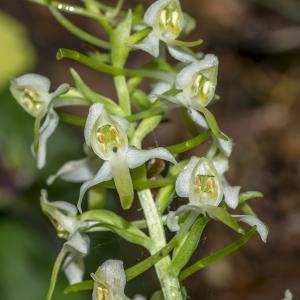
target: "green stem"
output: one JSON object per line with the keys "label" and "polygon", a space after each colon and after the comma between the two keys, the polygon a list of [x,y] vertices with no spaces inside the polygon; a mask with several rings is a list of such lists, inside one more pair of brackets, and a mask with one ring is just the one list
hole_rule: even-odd
{"label": "green stem", "polygon": [[[152,240],[152,244],[151,255],[158,251],[166,245],[166,239],[163,225],[161,216],[157,208],[150,190],[145,190],[138,192],[140,203],[143,210],[144,214],[147,224],[150,236]],[[156,272],[158,277],[161,284],[163,293],[166,300],[181,300],[182,298],[179,280],[176,276],[169,274],[169,270],[171,265],[171,260],[169,256],[166,256],[158,262],[155,266]]]}

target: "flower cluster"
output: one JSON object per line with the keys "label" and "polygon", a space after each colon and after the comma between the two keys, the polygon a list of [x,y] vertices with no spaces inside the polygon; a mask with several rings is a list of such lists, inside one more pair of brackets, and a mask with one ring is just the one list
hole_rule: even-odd
{"label": "flower cluster", "polygon": [[[140,274],[154,264],[162,289],[157,293],[168,300],[184,298],[179,277],[180,272],[196,249],[203,230],[209,220],[219,220],[240,234],[245,242],[256,230],[265,243],[269,231],[264,223],[258,219],[248,203],[248,199],[260,196],[257,192],[241,193],[241,186],[231,186],[224,175],[229,170],[229,160],[233,146],[232,140],[221,131],[213,115],[207,107],[220,98],[216,93],[219,59],[213,54],[194,53],[190,48],[201,43],[180,41],[194,26],[191,17],[184,13],[178,0],[157,0],[150,6],[142,17],[140,7],[126,13],[122,8],[122,0],[115,8],[93,1],[84,1],[85,6],[71,6],[65,3],[37,0],[35,2],[49,6],[56,19],[71,32],[87,42],[105,50],[106,54],[98,52],[84,54],[68,49],[60,49],[57,58],[71,58],[99,71],[113,75],[118,102],[91,90],[75,71],[70,70],[76,85],[72,89],[66,83],[59,86],[55,92],[50,93],[50,80],[40,75],[34,74],[24,75],[11,81],[11,93],[26,112],[35,117],[33,152],[37,159],[38,169],[46,165],[46,143],[56,128],[61,115],[55,109],[65,106],[82,105],[90,107],[84,123],[84,158],[67,162],[53,175],[48,178],[49,185],[59,178],[68,181],[81,183],[76,206],[64,201],[48,202],[46,190],[42,190],[41,207],[56,229],[59,237],[66,240],[55,264],[47,300],[51,299],[58,270],[61,266],[70,283],[79,287],[84,275],[84,257],[89,254],[90,240],[87,234],[93,232],[112,231],[128,241],[146,248],[152,256],[150,263],[147,259],[131,268],[131,273],[124,270],[122,261],[111,259],[106,261],[92,274],[93,300],[126,300],[125,289],[126,281],[131,279],[128,274]],[[190,131],[194,136],[188,141],[172,146],[143,149],[143,138],[160,124],[169,111],[178,108],[183,110],[188,122],[196,128],[196,132]],[[126,220],[112,211],[101,208],[82,210],[83,198],[96,186],[100,186],[102,191],[109,187],[114,189],[123,210],[131,209],[137,193],[145,218],[135,222]],[[90,35],[66,19],[59,11],[86,16],[99,21],[108,36],[108,42]],[[139,69],[124,68],[128,55],[139,48],[156,58],[153,63]],[[180,160],[180,154],[198,146],[211,136],[211,145],[206,155],[194,156],[187,160]],[[178,197],[187,199],[188,203],[180,206],[174,211],[165,212],[168,205]],[[140,84],[149,77],[153,88],[148,95],[141,89]],[[253,227],[247,234],[238,222],[243,222]],[[165,228],[175,233],[173,239],[167,242]],[[169,63],[166,53],[176,60],[175,66]],[[183,241],[188,241],[187,249],[182,250]],[[72,117],[62,120],[74,124]],[[144,299],[141,295],[133,299]],[[239,210],[238,215],[232,210]],[[156,164],[160,166],[152,170]],[[142,230],[147,228],[147,234]]]}

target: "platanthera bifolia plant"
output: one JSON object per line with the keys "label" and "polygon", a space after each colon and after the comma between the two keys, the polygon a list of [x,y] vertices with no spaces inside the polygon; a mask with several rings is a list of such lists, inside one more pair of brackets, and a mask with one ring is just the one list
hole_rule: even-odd
{"label": "platanthera bifolia plant", "polygon": [[[10,91],[24,110],[35,118],[32,151],[39,169],[46,165],[48,140],[54,132],[60,120],[79,127],[83,131],[85,156],[81,160],[67,162],[53,175],[48,178],[48,184],[54,184],[56,179],[82,183],[78,195],[77,207],[70,203],[62,201],[49,201],[46,190],[41,190],[41,208],[53,224],[59,236],[64,242],[55,262],[46,299],[51,300],[59,270],[63,270],[70,284],[64,291],[68,293],[91,290],[92,300],[113,300],[129,299],[126,295],[126,283],[154,267],[161,288],[153,294],[151,299],[181,300],[187,298],[189,293],[184,287],[183,281],[194,273],[233,252],[244,244],[257,232],[263,241],[267,240],[268,228],[257,218],[248,201],[262,195],[258,192],[241,192],[241,186],[233,186],[225,179],[234,142],[219,127],[214,116],[207,107],[220,98],[216,93],[219,60],[216,55],[194,52],[193,48],[201,44],[203,40],[189,41],[183,40],[195,27],[195,21],[182,10],[179,0],[157,0],[146,9],[140,4],[128,10],[123,9],[123,1],[119,0],[113,7],[96,0],[82,0],[73,5],[57,1],[33,0],[48,8],[56,20],[71,33],[91,46],[92,51],[84,53],[69,49],[58,49],[57,60],[71,59],[101,73],[110,74],[117,97],[116,101],[91,89],[74,69],[70,69],[74,82],[74,87],[62,83],[54,92],[50,92],[50,79],[37,74],[27,74],[11,80]],[[105,231],[110,231],[129,242],[145,248],[150,254],[147,258],[132,266],[113,258],[103,261],[99,252],[100,267],[95,265],[90,276],[85,273],[84,261],[90,250],[90,235],[101,235]],[[144,138],[161,124],[173,110],[181,111],[185,126],[190,132],[191,138],[178,144],[161,147],[143,148]],[[198,249],[202,233],[209,222],[219,222],[236,232],[236,241],[191,264],[190,259]],[[145,218],[138,220],[128,220],[110,209],[103,209],[108,189],[115,190],[115,201],[120,201],[121,210],[129,210],[136,201],[141,208]],[[87,32],[70,21],[64,14],[79,15],[93,20],[105,33],[107,39],[102,39]],[[149,63],[130,69],[126,64],[129,56],[138,51],[146,51],[151,59]],[[59,107],[82,106],[88,109],[87,117],[83,119],[59,109]],[[103,199],[96,209],[87,204],[85,198],[92,193],[95,199]],[[182,154],[192,149],[196,153],[208,149],[205,155],[181,158]],[[151,88],[150,94],[145,92],[145,81]],[[209,148],[201,144],[209,140]],[[133,299],[145,299],[138,295]],[[251,227],[246,230],[243,223]]]}

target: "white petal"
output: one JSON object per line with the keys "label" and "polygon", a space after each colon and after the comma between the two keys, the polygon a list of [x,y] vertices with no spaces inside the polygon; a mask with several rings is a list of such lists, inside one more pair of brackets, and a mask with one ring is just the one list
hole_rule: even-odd
{"label": "white petal", "polygon": [[76,231],[67,242],[64,243],[64,247],[65,247],[70,251],[76,251],[82,255],[84,256],[88,254],[89,253],[90,245],[90,240],[88,236],[83,236],[77,231]]}
{"label": "white petal", "polygon": [[144,22],[149,26],[153,26],[156,20],[159,16],[158,14],[160,11],[162,9],[172,1],[170,0],[160,0],[156,1],[151,5],[149,7],[146,11],[144,17]]}
{"label": "white petal", "polygon": [[57,178],[60,178],[66,181],[75,182],[82,182],[90,180],[94,177],[96,173],[100,166],[100,161],[99,159],[91,158],[85,158],[83,159],[70,161],[64,164],[57,172],[57,173],[51,176],[47,179],[47,184],[49,185],[53,183]]}
{"label": "white petal", "polygon": [[37,153],[35,153],[37,161],[37,167],[40,169],[44,167],[46,163],[46,152],[47,142],[50,137],[54,132],[58,124],[59,120],[59,118],[57,114],[54,110],[53,108],[50,108],[47,115],[45,120],[39,131],[39,144]]}
{"label": "white petal", "polygon": [[126,282],[126,276],[122,261],[109,259],[110,260],[106,260],[100,267],[100,270],[103,275],[106,284],[114,290],[119,292],[124,293]]}
{"label": "white petal", "polygon": [[103,105],[99,103],[95,103],[90,107],[88,116],[86,122],[84,130],[84,134],[86,143],[88,146],[91,146],[91,136],[93,127],[98,118],[103,114],[104,110],[104,109]]}
{"label": "white petal", "polygon": [[66,258],[62,267],[62,269],[64,272],[68,280],[69,284],[73,284],[81,282],[83,280],[84,270],[85,268],[83,256],[78,254],[79,253],[70,252]]}
{"label": "white petal", "polygon": [[50,81],[48,78],[38,74],[30,73],[31,74],[26,74],[12,80],[12,83],[20,87],[29,87],[38,92],[47,93],[49,92],[50,88]]}
{"label": "white petal", "polygon": [[239,194],[241,187],[239,186],[230,186],[225,179],[222,182],[224,195],[224,199],[226,203],[229,207],[233,209],[237,208],[237,207],[239,203]]}
{"label": "white petal", "polygon": [[220,150],[228,157],[230,156],[233,148],[233,143],[231,139],[229,137],[228,140],[222,139],[223,138],[218,138],[218,142]]}
{"label": "white petal", "polygon": [[82,212],[81,206],[84,195],[89,188],[98,184],[102,182],[108,181],[108,180],[112,179],[112,174],[110,168],[109,162],[104,162],[102,166],[98,172],[93,179],[90,180],[83,183],[81,187],[80,188],[80,193],[78,202],[77,206],[79,211]]}
{"label": "white petal", "polygon": [[224,155],[218,155],[213,158],[213,164],[219,175],[221,176],[229,169],[229,165],[228,158],[223,156]]}
{"label": "white petal", "polygon": [[289,292],[291,291],[287,289],[285,292],[284,297],[282,300],[293,300],[293,296],[291,292]]}
{"label": "white petal", "polygon": [[179,231],[180,227],[177,220],[176,212],[174,211],[170,211],[167,216],[166,223],[166,224],[168,228],[171,232],[175,232]]}
{"label": "white petal", "polygon": [[203,115],[194,109],[190,108],[189,110],[188,108],[188,113],[192,120],[199,126],[203,128],[208,129],[209,127],[205,118]]}
{"label": "white petal", "polygon": [[180,197],[188,197],[189,195],[190,179],[194,168],[199,160],[200,159],[196,157],[192,157],[189,162],[183,170],[178,176],[176,182],[176,194]]}
{"label": "white petal", "polygon": [[155,33],[153,32],[151,32],[146,38],[139,43],[138,44],[130,45],[130,47],[139,49],[144,51],[155,57],[158,57],[159,55],[159,39]]}
{"label": "white petal", "polygon": [[168,46],[168,49],[171,56],[177,60],[186,63],[190,63],[196,61],[196,59],[194,57],[187,53],[181,50],[181,48],[173,46]]}
{"label": "white petal", "polygon": [[256,217],[255,216],[245,215],[231,215],[234,217],[238,220],[248,224],[248,225],[252,226],[256,226],[257,231],[259,234],[262,240],[262,241],[266,242],[269,231],[268,227],[261,221]]}
{"label": "white petal", "polygon": [[130,124],[127,120],[121,117],[113,115],[111,115],[112,119],[120,125],[125,132],[127,132],[129,130]]}
{"label": "white petal", "polygon": [[171,89],[172,85],[169,83],[163,82],[159,82],[155,84],[152,89],[148,96],[151,102],[153,103],[158,97],[158,95],[161,95]]}
{"label": "white petal", "polygon": [[130,146],[127,153],[127,157],[128,163],[129,168],[133,169],[143,164],[147,161],[152,159],[157,158],[168,161],[174,164],[178,163],[177,162],[173,156],[167,149],[160,147],[148,150],[141,150],[131,147]]}
{"label": "white petal", "polygon": [[58,97],[68,92],[70,88],[69,84],[63,83],[65,84],[61,84],[52,94],[51,92],[51,98],[53,99]]}

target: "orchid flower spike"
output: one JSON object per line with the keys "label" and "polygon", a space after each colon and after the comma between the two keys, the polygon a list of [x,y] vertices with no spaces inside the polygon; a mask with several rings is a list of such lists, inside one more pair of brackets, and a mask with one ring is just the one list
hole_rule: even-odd
{"label": "orchid flower spike", "polygon": [[[61,84],[53,93],[49,93],[50,87],[50,80],[43,76],[36,74],[27,74],[11,80],[10,90],[12,94],[25,111],[36,118],[35,123],[33,153],[36,157],[38,168],[43,168],[46,163],[46,146],[49,138],[55,130],[58,124],[59,119],[57,114],[54,109],[54,100],[58,97],[66,93],[69,89],[69,84]],[[40,126],[42,119],[46,116],[44,123]]]}
{"label": "orchid flower spike", "polygon": [[86,144],[91,147],[95,154],[104,161],[101,167],[93,179],[87,181],[81,186],[78,204],[78,209],[81,210],[81,205],[84,194],[89,188],[102,182],[113,179],[120,198],[121,204],[124,209],[130,208],[132,204],[134,195],[132,181],[129,169],[134,169],[143,164],[147,161],[154,158],[158,158],[169,161],[175,164],[177,162],[169,151],[161,147],[148,150],[140,150],[128,145],[127,131],[129,126],[128,122],[124,119],[110,114],[104,109],[103,105],[98,103],[91,106],[87,119],[85,127],[85,136]]}
{"label": "orchid flower spike", "polygon": [[142,42],[137,44],[131,46],[145,51],[155,57],[159,57],[159,41],[162,40],[167,44],[171,44],[179,36],[183,29],[184,25],[184,16],[180,4],[178,0],[158,0],[151,5],[146,11],[144,17],[144,23],[153,29],[146,38]]}
{"label": "orchid flower spike", "polygon": [[66,241],[63,245],[62,251],[67,255],[64,261],[62,268],[70,284],[73,284],[82,281],[84,273],[84,258],[89,252],[90,241],[88,236],[81,234],[80,230],[88,224],[77,219],[77,208],[73,205],[67,202],[61,201],[49,202],[47,198],[47,192],[43,189],[41,192],[41,207],[43,211],[49,218],[56,229],[58,237],[65,239]]}
{"label": "orchid flower spike", "polygon": [[125,294],[126,276],[122,261],[118,260],[113,260],[111,259],[106,261],[98,268],[96,272],[91,274],[91,276],[94,280],[94,284],[92,298],[94,300],[130,300]]}

